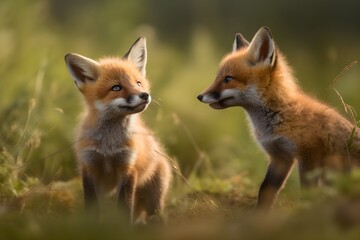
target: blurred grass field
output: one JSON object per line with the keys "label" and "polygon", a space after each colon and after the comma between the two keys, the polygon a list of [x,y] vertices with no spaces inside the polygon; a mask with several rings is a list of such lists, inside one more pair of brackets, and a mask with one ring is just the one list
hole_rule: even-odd
{"label": "blurred grass field", "polygon": [[[0,2],[0,233],[0,239],[72,239],[79,238],[140,239],[144,238],[167,239],[186,239],[204,236],[208,239],[230,238],[325,239],[360,239],[360,172],[356,171],[350,176],[340,179],[334,187],[300,193],[296,168],[292,174],[280,196],[273,214],[266,216],[253,213],[258,188],[265,173],[267,162],[266,156],[250,136],[244,111],[239,108],[216,111],[198,102],[196,96],[214,79],[219,61],[231,48],[234,34],[241,31],[249,41],[260,26],[267,25],[271,28],[276,41],[293,67],[300,84],[306,91],[335,107],[345,115],[342,104],[332,87],[340,93],[345,102],[360,110],[360,65],[356,63],[360,55],[360,16],[357,11],[360,7],[358,1],[303,1],[297,4],[279,0],[266,4],[256,0],[247,2],[211,0],[185,1],[146,0],[118,1],[5,0]],[[166,210],[167,227],[157,225],[130,229],[116,215],[108,214],[100,224],[83,215],[82,191],[72,148],[74,130],[83,107],[81,94],[77,91],[65,68],[64,54],[74,52],[96,59],[104,56],[123,55],[139,35],[146,36],[148,45],[148,77],[152,85],[153,102],[143,116],[165,145],[177,168]]]}

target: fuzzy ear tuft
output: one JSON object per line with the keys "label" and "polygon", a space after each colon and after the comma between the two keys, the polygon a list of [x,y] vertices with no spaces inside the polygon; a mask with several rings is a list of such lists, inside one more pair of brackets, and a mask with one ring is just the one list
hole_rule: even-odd
{"label": "fuzzy ear tuft", "polygon": [[146,43],[146,38],[144,37],[139,37],[131,47],[127,53],[125,54],[123,58],[125,58],[133,62],[142,74],[144,77],[146,74],[147,52]]}
{"label": "fuzzy ear tuft", "polygon": [[249,42],[244,38],[242,34],[238,33],[235,35],[235,39],[233,43],[233,52],[234,52],[244,47],[245,47],[249,46]]}
{"label": "fuzzy ear tuft", "polygon": [[250,44],[249,48],[249,52],[255,64],[262,63],[266,65],[272,66],[274,65],[276,56],[275,55],[275,44],[271,34],[270,29],[266,27],[261,27],[258,31],[253,38]]}
{"label": "fuzzy ear tuft", "polygon": [[73,53],[69,53],[65,55],[65,60],[67,68],[72,78],[79,89],[81,90],[85,84],[89,81],[96,81],[98,77],[99,73],[99,64],[95,61],[86,57]]}

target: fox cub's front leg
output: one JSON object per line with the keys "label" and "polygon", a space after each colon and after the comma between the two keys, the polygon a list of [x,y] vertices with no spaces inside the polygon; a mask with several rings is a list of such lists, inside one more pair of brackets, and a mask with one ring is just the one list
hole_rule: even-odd
{"label": "fox cub's front leg", "polygon": [[98,205],[98,200],[96,192],[94,180],[88,172],[84,169],[82,171],[82,178],[84,197],[84,202],[85,208],[87,212],[91,210],[91,209],[95,209],[98,213],[99,206]]}
{"label": "fox cub's front leg", "polygon": [[134,210],[135,194],[137,179],[137,178],[136,174],[133,174],[133,173],[123,177],[120,182],[118,188],[118,207],[121,209],[125,210],[126,214],[130,217],[130,221],[132,224],[133,220]]}
{"label": "fox cub's front leg", "polygon": [[260,208],[266,209],[270,209],[276,199],[278,194],[280,190],[287,178],[292,168],[294,161],[292,158],[276,158],[272,157],[269,165],[264,179],[261,185],[259,190],[257,207]]}

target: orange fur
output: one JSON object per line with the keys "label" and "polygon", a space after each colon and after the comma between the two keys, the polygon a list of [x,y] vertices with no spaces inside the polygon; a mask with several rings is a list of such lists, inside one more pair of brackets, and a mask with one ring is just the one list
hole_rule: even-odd
{"label": "orange fur", "polygon": [[[297,84],[289,67],[280,51],[276,49],[269,29],[261,28],[250,43],[240,41],[240,46],[221,61],[219,72],[213,84],[197,98],[216,109],[221,109],[234,106],[242,106],[248,114],[253,131],[255,137],[270,157],[270,162],[267,173],[259,192],[258,206],[268,208],[272,205],[277,195],[287,178],[295,161],[299,162],[299,173],[302,186],[311,186],[327,182],[326,174],[330,172],[348,172],[353,165],[360,164],[360,131],[349,121],[332,108],[304,93]],[[349,147],[350,137],[353,144]]]}
{"label": "orange fur", "polygon": [[141,119],[140,112],[145,110],[151,99],[149,93],[149,82],[141,71],[146,65],[146,56],[141,57],[142,50],[146,54],[145,39],[139,39],[129,51],[137,51],[135,57],[111,58],[102,59],[98,62],[89,59],[76,54],[67,54],[66,61],[69,71],[84,97],[87,106],[77,132],[75,150],[79,166],[82,173],[86,207],[97,206],[100,199],[108,193],[115,191],[118,195],[118,202],[122,208],[128,211],[131,221],[144,221],[147,219],[138,219],[145,215],[149,216],[162,213],[165,197],[171,178],[171,167],[163,155],[164,151],[162,147],[151,131]]}

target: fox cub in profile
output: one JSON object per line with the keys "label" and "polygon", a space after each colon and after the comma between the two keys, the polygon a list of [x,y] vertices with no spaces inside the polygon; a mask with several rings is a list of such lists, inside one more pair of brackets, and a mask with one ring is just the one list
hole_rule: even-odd
{"label": "fox cub in profile", "polygon": [[198,96],[199,100],[215,109],[222,109],[234,106],[240,106],[245,109],[255,137],[259,143],[269,156],[270,160],[266,175],[260,187],[258,198],[258,207],[267,209],[271,207],[293,166],[294,162],[298,160],[300,181],[302,186],[314,186],[325,182],[325,172],[348,172],[353,165],[358,165],[360,160],[360,130],[330,107],[307,95],[299,88],[283,56],[276,47],[269,28],[262,27],[255,35],[250,43],[240,34],[236,34],[232,52],[223,58],[215,81],[202,93]]}
{"label": "fox cub in profile", "polygon": [[100,200],[107,194],[113,192],[117,194],[118,205],[128,213],[131,222],[138,221],[146,221],[146,216],[151,216],[155,214],[161,214],[164,206],[164,199],[168,189],[171,178],[171,167],[164,155],[162,147],[142,120],[139,113],[145,110],[150,103],[149,86],[145,70],[147,59],[146,38],[139,38],[122,58],[106,58],[96,61],[76,54],[70,53],[65,56],[66,66],[79,91],[83,94],[86,104],[86,111],[79,126],[76,138],[75,150],[82,176],[85,206],[86,209],[93,208],[98,209]]}

